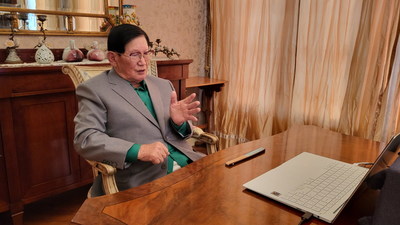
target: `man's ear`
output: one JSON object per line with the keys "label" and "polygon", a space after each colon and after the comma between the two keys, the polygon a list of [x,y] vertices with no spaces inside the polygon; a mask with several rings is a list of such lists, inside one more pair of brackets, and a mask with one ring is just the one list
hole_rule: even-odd
{"label": "man's ear", "polygon": [[115,67],[117,65],[116,62],[116,53],[109,51],[107,53],[107,57],[111,65],[111,66]]}

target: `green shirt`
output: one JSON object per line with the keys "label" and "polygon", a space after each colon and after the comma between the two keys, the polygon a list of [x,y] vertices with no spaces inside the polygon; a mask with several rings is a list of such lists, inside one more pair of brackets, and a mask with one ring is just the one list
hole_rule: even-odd
{"label": "green shirt", "polygon": [[[167,147],[169,152],[167,173],[171,173],[173,170],[173,162],[175,161],[181,167],[185,166],[192,161],[185,155],[173,146],[167,143]],[[148,91],[146,83],[143,80],[140,87],[134,89],[146,106],[155,119],[157,120],[154,108]],[[141,146],[141,144],[135,144],[128,150],[125,162],[133,162],[137,160],[138,153]],[[183,136],[187,136],[189,131],[187,121],[180,126],[176,125],[171,119],[170,121],[175,130]]]}

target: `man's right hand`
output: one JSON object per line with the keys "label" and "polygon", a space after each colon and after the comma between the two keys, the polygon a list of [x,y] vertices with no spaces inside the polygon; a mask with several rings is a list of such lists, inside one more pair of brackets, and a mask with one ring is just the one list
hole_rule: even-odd
{"label": "man's right hand", "polygon": [[168,148],[163,144],[160,142],[154,142],[156,143],[146,144],[142,144],[139,150],[138,155],[138,160],[145,161],[150,161],[154,164],[158,164],[162,163],[166,159],[169,154]]}

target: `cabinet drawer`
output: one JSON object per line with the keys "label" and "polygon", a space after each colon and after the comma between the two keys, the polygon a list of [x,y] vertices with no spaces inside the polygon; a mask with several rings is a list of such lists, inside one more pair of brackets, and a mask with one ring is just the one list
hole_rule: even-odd
{"label": "cabinet drawer", "polygon": [[184,78],[183,67],[184,66],[179,65],[175,65],[173,66],[158,66],[158,76],[165,79],[174,80],[179,80],[183,78]]}
{"label": "cabinet drawer", "polygon": [[2,84],[2,88],[0,91],[0,98],[14,97],[34,95],[41,94],[46,94],[62,92],[67,91],[73,91],[74,89],[72,82],[68,76],[62,73],[60,67],[46,67],[46,69],[40,68],[40,70],[33,68],[30,70],[23,68],[18,69],[18,71],[13,70],[3,69],[0,72],[0,83]]}

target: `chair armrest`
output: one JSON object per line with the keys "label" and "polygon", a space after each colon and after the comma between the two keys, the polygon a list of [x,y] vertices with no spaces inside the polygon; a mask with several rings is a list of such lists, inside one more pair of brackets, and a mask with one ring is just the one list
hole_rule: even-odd
{"label": "chair armrest", "polygon": [[216,135],[206,132],[204,132],[201,128],[197,127],[194,127],[193,129],[193,133],[192,138],[196,139],[202,142],[206,143],[207,149],[207,153],[210,154],[217,152],[218,148],[217,147],[219,139],[218,138]]}
{"label": "chair armrest", "polygon": [[117,170],[115,167],[111,166],[110,165],[95,161],[87,160],[88,162],[92,167],[94,177],[95,177],[101,174],[102,178],[102,180],[103,190],[105,194],[111,194],[119,192],[119,190],[116,184],[114,175],[116,174]]}

